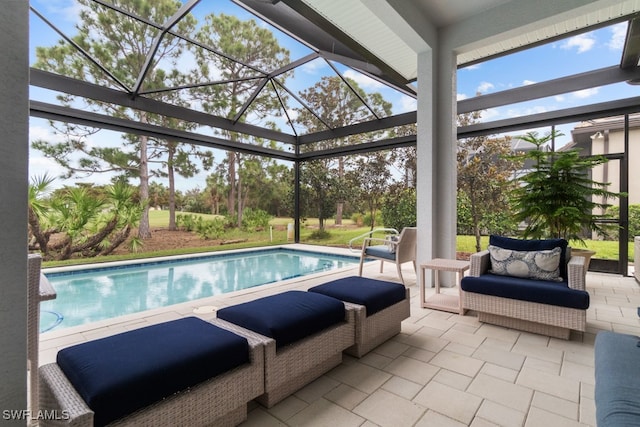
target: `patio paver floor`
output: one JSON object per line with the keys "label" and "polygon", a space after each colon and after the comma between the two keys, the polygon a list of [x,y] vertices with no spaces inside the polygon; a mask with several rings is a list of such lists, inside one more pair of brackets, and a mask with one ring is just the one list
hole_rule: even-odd
{"label": "patio paver floor", "polygon": [[[345,355],[343,363],[269,410],[251,402],[249,416],[243,427],[288,426],[394,426],[522,426],[526,427],[573,426],[595,426],[593,341],[599,329],[640,335],[640,321],[636,311],[640,303],[640,287],[634,278],[589,272],[587,276],[587,288],[591,297],[586,334],[572,332],[571,339],[567,341],[480,323],[472,312],[462,316],[419,307],[419,291],[413,271],[407,263],[402,272],[411,290],[411,317],[403,322],[401,333],[360,359]],[[220,307],[288,289],[305,289],[335,278],[358,274],[355,267],[230,295],[208,298],[83,327],[47,333],[41,336],[41,364],[52,362],[58,350],[69,345],[145,325],[193,314],[193,308],[209,305]],[[375,262],[365,266],[364,276],[399,282],[393,265],[386,265],[384,274],[379,274],[379,264]],[[212,318],[213,314],[202,314],[203,319]],[[427,295],[435,291],[427,288]]]}

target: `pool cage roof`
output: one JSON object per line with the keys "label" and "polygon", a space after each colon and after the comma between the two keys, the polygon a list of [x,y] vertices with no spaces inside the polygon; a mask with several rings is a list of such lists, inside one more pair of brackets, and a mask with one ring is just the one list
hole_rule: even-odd
{"label": "pool cage roof", "polygon": [[[242,50],[232,45],[206,43],[199,31],[211,4],[198,0],[188,0],[163,22],[154,22],[123,2],[103,0],[80,0],[77,5],[90,13],[107,12],[145,35],[147,47],[138,69],[128,75],[101,61],[87,45],[55,22],[55,16],[31,5],[31,13],[59,40],[58,45],[68,47],[76,62],[68,74],[52,67],[44,61],[30,69],[30,84],[58,96],[89,100],[103,105],[159,115],[191,124],[188,131],[184,127],[144,123],[131,117],[103,114],[102,108],[86,109],[68,102],[64,104],[31,99],[31,116],[46,119],[194,144],[294,161],[391,148],[416,144],[415,134],[396,136],[392,129],[416,123],[415,110],[392,114],[371,104],[372,96],[354,82],[364,78],[402,97],[415,99],[416,90],[409,80],[338,31],[333,33],[318,22],[319,16],[305,16],[309,11],[298,11],[282,2],[270,2],[239,0],[230,5],[240,14],[250,12],[252,19],[259,21],[255,28],[268,27],[287,46],[297,44],[290,60],[273,61],[276,65],[238,56],[237,51],[256,55],[253,49]],[[300,95],[306,89],[293,77],[294,73],[304,73],[304,67],[325,68],[324,78],[331,79],[356,102],[359,113],[341,121],[334,118],[330,111],[320,111],[317,102],[311,104]],[[167,51],[171,49],[183,49],[182,61],[194,63],[195,58],[207,58],[233,72],[218,69],[205,76],[183,67],[182,78],[157,82],[155,69],[169,65]],[[208,92],[212,96],[228,93],[241,84],[246,90],[234,93],[236,106],[211,112],[203,105],[211,100],[196,99],[192,94],[199,89],[219,88],[220,92]],[[306,111],[313,125],[303,129],[294,117]],[[271,118],[260,117],[261,103],[268,97],[271,103]],[[370,137],[353,144],[348,141],[351,135],[369,133]],[[336,139],[340,148],[328,148],[314,144]],[[197,17],[199,25],[181,26],[180,21]],[[87,78],[79,79],[75,74],[79,62],[82,69]],[[321,78],[307,78],[313,84],[321,84]]]}
{"label": "pool cage roof", "polygon": [[[77,0],[77,6],[89,12],[104,11],[143,33],[146,43],[136,70],[127,74],[113,64],[104,63],[87,44],[79,39],[50,13],[31,6],[32,15],[63,45],[72,48],[75,70],[82,67],[91,78],[80,78],[72,72],[53,71],[42,65],[30,69],[30,84],[46,93],[109,105],[122,110],[144,112],[189,123],[189,127],[144,122],[122,113],[118,118],[80,103],[49,103],[50,95],[30,100],[31,116],[135,134],[293,161],[301,161],[415,145],[416,111],[389,112],[372,105],[372,96],[353,82],[363,76],[383,85],[398,96],[416,100],[417,51],[426,47],[425,41],[390,44],[383,53],[367,39],[378,37],[392,38],[381,26],[367,25],[364,18],[375,21],[375,16],[364,16],[363,1],[342,2],[311,0],[235,0],[229,5],[259,22],[255,28],[268,27],[292,54],[266,67],[253,59],[236,56],[237,49],[204,38],[199,34],[212,3],[199,0],[187,0],[163,22],[156,22],[128,6],[129,2],[110,0]],[[459,101],[458,112],[463,113],[615,82],[639,80],[640,32],[635,18],[638,7],[634,1],[626,0],[615,11],[610,6],[605,19],[585,16],[579,23],[554,24],[554,32],[548,32],[536,42],[525,43],[515,38],[461,52],[458,58],[459,66],[468,65],[478,61],[618,21],[630,21],[621,65]],[[603,111],[620,113],[637,109],[638,97],[602,104],[537,115],[478,124],[458,129],[459,136],[472,136],[547,124],[564,118],[568,121],[588,118]],[[341,122],[302,95],[310,87],[301,87],[291,75],[304,73],[305,67],[325,67],[325,77],[333,79],[358,102],[359,113]],[[451,25],[455,21],[509,2],[502,0],[491,0],[448,8],[439,2],[422,0],[414,3],[425,16],[431,16],[436,25]],[[223,88],[218,95],[231,86],[245,84],[251,89],[237,97],[234,109],[210,111],[204,106],[210,99],[183,98],[197,89]],[[168,48],[179,49],[189,53],[180,58],[183,78],[158,82],[156,69],[170,64]],[[194,72],[199,57],[236,71],[233,75],[216,70],[207,74]],[[409,21],[412,10],[401,1],[388,0],[384,6],[394,8]],[[270,117],[262,117],[258,100],[264,101],[269,96],[272,102]],[[392,62],[392,51],[412,58],[408,63]],[[303,114],[309,115],[312,126],[301,127],[296,118]],[[338,141],[331,146],[323,145],[328,140]],[[317,78],[310,83],[320,84],[323,80]],[[405,40],[415,40],[417,32]],[[188,23],[195,18],[199,24]]]}

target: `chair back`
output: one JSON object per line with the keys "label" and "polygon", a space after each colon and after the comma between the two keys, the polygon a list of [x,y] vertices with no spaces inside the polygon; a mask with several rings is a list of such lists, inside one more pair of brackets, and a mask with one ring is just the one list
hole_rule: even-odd
{"label": "chair back", "polygon": [[404,227],[400,234],[398,242],[396,248],[396,262],[401,263],[412,261],[416,261],[416,251],[417,227]]}

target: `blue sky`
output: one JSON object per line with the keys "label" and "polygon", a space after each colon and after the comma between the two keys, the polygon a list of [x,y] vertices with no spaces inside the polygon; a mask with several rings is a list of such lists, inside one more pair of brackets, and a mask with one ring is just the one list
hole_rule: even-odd
{"label": "blue sky", "polygon": [[[468,67],[459,70],[457,80],[458,87],[457,94],[459,100],[473,97],[477,93],[486,94],[607,67],[619,65],[625,40],[627,23],[625,22],[568,38]],[[483,112],[482,121],[489,121],[551,111],[640,95],[640,87],[619,83],[536,100],[492,109]],[[568,142],[571,130],[575,124],[563,125],[560,130],[565,134],[564,142]]]}
{"label": "blue sky", "polygon": [[[482,63],[458,70],[457,93],[458,99],[473,97],[477,93],[485,94],[565,76],[619,64],[626,32],[626,22]],[[640,87],[622,83],[483,111],[483,121],[488,121],[565,108],[639,95]],[[74,26],[78,16],[78,8],[74,0],[31,0],[31,4],[68,35],[74,35]],[[366,92],[381,92],[394,106],[394,113],[415,110],[415,100],[400,94],[352,70],[339,66],[340,72],[358,82]],[[300,90],[311,86],[324,75],[332,74],[331,68],[320,60],[316,60],[296,72],[295,81],[288,82],[292,90]],[[32,62],[34,58],[35,46],[50,46],[61,38],[32,13],[30,33]],[[55,177],[63,171],[54,162],[43,157],[41,153],[31,150],[30,176],[38,176],[47,172]],[[292,61],[310,53],[309,49],[272,28],[278,37],[280,44],[289,49]],[[31,139],[54,139],[47,121],[31,118]],[[235,14],[243,19],[253,19],[252,15],[228,1],[215,1],[216,13]],[[96,144],[120,144],[120,134],[101,130],[91,141]],[[183,191],[198,186],[204,189],[204,171],[195,179],[178,179],[178,188]],[[54,103],[52,94],[37,88],[32,88],[31,98]],[[205,12],[209,12],[212,2],[203,2],[192,11],[199,20],[203,20]],[[560,128],[566,139],[559,144],[567,143],[573,124]],[[92,176],[90,182],[105,183],[109,181],[108,176]],[[280,125],[284,131],[292,132],[283,121]],[[223,152],[215,154],[217,162],[222,159]],[[57,185],[66,184],[58,178]]]}

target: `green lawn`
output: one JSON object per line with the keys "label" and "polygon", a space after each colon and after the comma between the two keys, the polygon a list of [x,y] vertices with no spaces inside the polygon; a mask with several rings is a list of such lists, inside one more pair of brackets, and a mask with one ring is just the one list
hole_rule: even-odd
{"label": "green lawn", "polygon": [[[596,252],[593,258],[606,259],[618,259],[619,250],[618,250],[618,241],[585,240],[586,247],[579,242],[571,242],[571,246],[577,248],[584,248],[592,250]],[[465,252],[475,252],[475,236],[457,236],[457,250]],[[628,242],[629,258],[629,262],[633,261],[634,251],[633,242]],[[488,245],[489,237],[484,235],[481,240],[481,248],[486,249]]]}
{"label": "green lawn", "polygon": [[[123,255],[117,255],[94,258],[46,262],[44,266],[49,267],[78,264],[138,259],[159,256],[165,256],[263,246],[291,243],[293,241],[287,239],[287,224],[293,223],[293,218],[273,218],[270,223],[271,227],[265,230],[257,232],[248,232],[235,229],[228,232],[222,238],[226,240],[247,240],[240,243],[224,245],[213,245],[208,247],[182,248],[156,252],[142,252]],[[369,231],[370,227],[360,227],[356,228],[348,227],[334,227],[334,220],[330,219],[326,223],[330,236],[326,239],[312,239],[311,236],[317,229],[318,222],[317,218],[309,218],[304,221],[300,231],[301,242],[314,245],[346,247],[350,240]],[[588,248],[597,252],[595,258],[608,259],[618,259],[618,243],[614,241],[590,241],[586,242]],[[169,212],[153,210],[150,214],[150,224],[152,228],[159,228],[168,227]],[[457,250],[464,252],[475,252],[475,238],[471,236],[457,236]],[[488,236],[483,236],[481,243],[481,248],[486,249],[488,245]],[[633,243],[629,242],[629,260],[633,261]],[[209,219],[215,218],[215,215],[205,214],[194,214]],[[352,220],[343,220],[344,225],[353,225]],[[361,245],[362,239],[354,243],[355,249]],[[581,247],[578,241],[571,246]],[[382,236],[378,233],[376,237]]]}
{"label": "green lawn", "polygon": [[[168,227],[169,219],[169,210],[149,210],[149,220],[151,228]],[[209,214],[188,213],[182,212],[177,212],[177,214],[200,216],[206,220],[210,220],[215,218],[219,216]]]}

